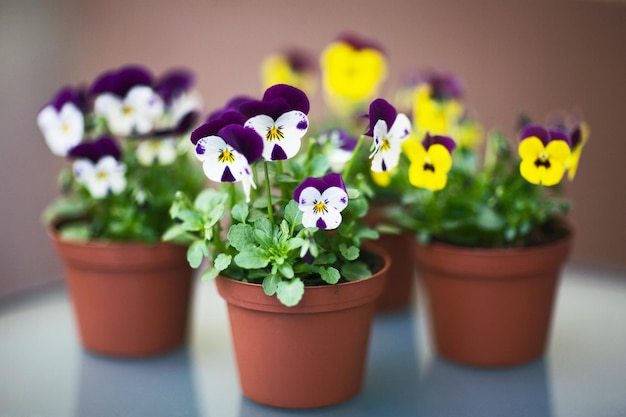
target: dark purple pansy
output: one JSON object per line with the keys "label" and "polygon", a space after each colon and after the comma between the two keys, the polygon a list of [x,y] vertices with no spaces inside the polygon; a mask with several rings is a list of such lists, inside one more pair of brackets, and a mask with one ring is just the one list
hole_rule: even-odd
{"label": "dark purple pansy", "polygon": [[[237,96],[232,99],[223,107],[209,114],[205,122],[209,122],[220,118],[227,113],[231,112],[235,112],[239,113],[242,104],[251,101],[256,101],[256,99],[246,96]],[[240,115],[245,121],[244,115]]]}
{"label": "dark purple pansy", "polygon": [[219,136],[219,131],[225,127],[231,125],[243,126],[245,119],[240,113],[231,110],[221,114],[219,117],[209,120],[194,130],[191,135],[190,139],[193,144],[197,144],[198,140],[203,137],[214,136]]}
{"label": "dark purple pansy", "polygon": [[372,137],[373,135],[373,130],[376,124],[379,120],[383,120],[386,122],[388,131],[391,128],[397,116],[397,112],[395,108],[385,100],[380,98],[371,102],[369,109],[369,127],[365,135]]}
{"label": "dark purple pansy", "polygon": [[120,97],[125,97],[128,92],[134,87],[139,85],[152,86],[153,82],[153,78],[150,72],[145,67],[135,65],[120,68],[119,70],[113,70],[106,72],[96,79],[89,90],[89,94],[93,96],[105,93],[110,93]]}
{"label": "dark purple pansy", "polygon": [[543,127],[539,125],[528,125],[521,131],[520,136],[520,141],[530,137],[536,137],[542,142],[544,146],[547,146],[550,141],[555,140],[564,140],[571,148],[572,144],[570,138],[568,135],[558,130],[548,130]]}
{"label": "dark purple pansy", "polygon": [[418,79],[418,84],[427,83],[431,88],[431,97],[436,100],[461,99],[464,95],[464,89],[459,79],[451,74],[435,70],[429,70],[422,72]]}
{"label": "dark purple pansy", "polygon": [[291,68],[296,72],[300,73],[307,72],[315,72],[318,68],[316,59],[310,54],[303,50],[295,48],[292,48],[285,50],[284,55],[287,59]]}
{"label": "dark purple pansy", "polygon": [[337,187],[342,189],[347,195],[347,191],[344,183],[341,174],[337,173],[330,173],[322,178],[309,177],[304,180],[294,191],[294,200],[299,202],[302,191],[308,187],[312,187],[316,189],[321,193],[331,187]]}
{"label": "dark purple pansy", "polygon": [[192,86],[194,82],[194,78],[192,73],[183,69],[179,69],[170,71],[162,76],[155,84],[155,90],[166,104],[171,104],[173,100],[179,97],[183,93],[189,90]]}
{"label": "dark purple pansy", "polygon": [[264,94],[262,100],[254,100],[245,102],[240,105],[240,111],[247,119],[259,115],[265,115],[270,117],[275,120],[285,113],[296,110],[308,115],[310,108],[309,99],[304,92],[297,88],[284,84],[278,84],[267,89]]}
{"label": "dark purple pansy", "polygon": [[427,132],[426,135],[422,142],[423,147],[427,150],[431,146],[435,144],[439,144],[445,147],[448,151],[451,154],[456,147],[456,143],[452,138],[445,136],[436,135],[432,136]]}
{"label": "dark purple pansy", "polygon": [[59,113],[65,104],[70,103],[74,104],[78,109],[85,110],[86,104],[84,93],[84,91],[79,88],[69,87],[71,86],[66,86],[59,90],[55,95],[50,103]]}
{"label": "dark purple pansy", "polygon": [[95,163],[99,161],[103,157],[108,155],[113,156],[118,162],[121,158],[121,149],[115,140],[109,136],[103,136],[95,141],[82,143],[72,148],[68,153],[68,157],[76,159],[81,158],[88,159]]}

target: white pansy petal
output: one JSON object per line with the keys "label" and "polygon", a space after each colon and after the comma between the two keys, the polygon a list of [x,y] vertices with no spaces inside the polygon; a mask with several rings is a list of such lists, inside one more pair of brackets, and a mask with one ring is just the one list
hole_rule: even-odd
{"label": "white pansy petal", "polygon": [[184,93],[180,95],[171,103],[170,110],[173,120],[174,124],[178,124],[183,117],[189,113],[194,111],[199,112],[203,106],[202,99],[199,93],[195,92],[189,93]]}
{"label": "white pansy petal", "polygon": [[381,150],[374,155],[372,159],[371,166],[371,170],[374,172],[384,172],[389,171],[396,167],[398,164],[401,151],[401,148],[392,148],[387,150]]}
{"label": "white pansy petal", "polygon": [[341,172],[344,168],[346,164],[350,159],[352,155],[352,151],[348,151],[341,149],[334,148],[336,149],[332,149],[328,157],[330,165],[331,170],[337,173]]}
{"label": "white pansy petal", "polygon": [[268,133],[274,126],[274,121],[271,117],[264,115],[258,115],[249,119],[245,122],[244,127],[251,128],[257,132],[264,140],[264,147],[262,155],[265,160],[271,160],[271,156],[274,146],[274,142],[267,139]]}
{"label": "white pansy petal", "polygon": [[327,202],[327,205],[331,207],[340,212],[347,207],[348,203],[348,196],[346,192],[342,189],[338,187],[330,187],[323,192],[321,197],[322,201]]}
{"label": "white pansy petal", "polygon": [[316,201],[320,201],[322,198],[322,194],[316,188],[312,187],[308,187],[301,191],[298,202],[300,211],[304,211],[309,207],[314,205]]}
{"label": "white pansy petal", "polygon": [[86,159],[79,159],[73,162],[72,168],[74,175],[79,182],[83,182],[87,179],[95,175],[95,168],[93,164],[90,160]]}
{"label": "white pansy petal", "polygon": [[388,128],[386,122],[381,119],[376,122],[376,123],[373,130],[373,137],[377,148],[379,148],[381,144],[382,139],[386,137],[388,134]]}
{"label": "white pansy petal", "polygon": [[39,128],[43,132],[54,129],[58,128],[58,121],[59,117],[57,112],[53,105],[47,105],[40,111],[37,117],[37,123]]}
{"label": "white pansy petal", "polygon": [[161,165],[167,165],[171,164],[176,160],[177,156],[177,141],[174,139],[165,139],[160,141],[161,144],[158,150],[158,160]]}
{"label": "white pansy petal", "polygon": [[310,227],[316,227],[317,220],[319,219],[319,215],[315,214],[312,207],[309,207],[305,210],[303,210],[302,219],[302,225],[307,228]]}
{"label": "white pansy petal", "polygon": [[216,159],[219,155],[222,149],[223,149],[227,146],[225,142],[221,137],[217,136],[207,136],[199,139],[196,145],[195,149],[195,153],[199,160],[203,161],[207,159]]}
{"label": "white pansy petal", "polygon": [[320,216],[326,225],[325,230],[331,230],[336,229],[340,224],[342,220],[342,216],[341,216],[340,212],[332,208],[329,208],[328,212],[327,212]]}
{"label": "white pansy petal", "polygon": [[94,105],[95,112],[101,114],[106,118],[109,129],[112,133],[117,135],[128,136],[132,131],[134,123],[131,112],[127,114],[124,111],[124,104],[120,99],[113,95],[108,93],[104,93],[96,98]]}
{"label": "white pansy petal", "polygon": [[155,93],[153,89],[147,86],[135,86],[129,90],[124,100],[124,104],[130,107],[142,116],[154,119],[159,117],[163,114],[164,108],[164,104],[161,98]]}
{"label": "white pansy petal", "polygon": [[389,132],[389,138],[394,142],[400,142],[407,138],[411,131],[411,123],[408,117],[404,114],[400,113],[397,116]]}
{"label": "white pansy petal", "polygon": [[154,143],[152,143],[156,141],[148,140],[143,141],[137,146],[136,153],[137,158],[140,164],[146,166],[151,166],[154,162],[157,157],[157,150]]}
{"label": "white pansy petal", "polygon": [[251,188],[257,189],[255,182],[254,184],[254,179],[248,167],[246,171],[241,180],[244,191],[246,198],[246,202],[249,203],[250,201],[250,196]]}

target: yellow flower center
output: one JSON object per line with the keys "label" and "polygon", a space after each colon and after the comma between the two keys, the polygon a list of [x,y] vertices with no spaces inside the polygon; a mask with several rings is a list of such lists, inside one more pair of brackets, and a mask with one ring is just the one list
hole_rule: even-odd
{"label": "yellow flower center", "polygon": [[63,123],[61,129],[63,133],[68,133],[70,129],[70,125],[69,127],[68,123]]}
{"label": "yellow flower center", "polygon": [[284,134],[281,130],[282,126],[278,126],[274,125],[268,129],[266,136],[267,141],[269,141],[280,140],[284,138]]}
{"label": "yellow flower center", "polygon": [[133,113],[133,109],[132,107],[128,105],[124,105],[122,109],[122,113],[127,116]]}
{"label": "yellow flower center", "polygon": [[324,213],[328,212],[327,206],[325,201],[319,201],[314,204],[313,211],[315,214]]}
{"label": "yellow flower center", "polygon": [[108,175],[107,172],[103,171],[98,171],[96,175],[96,176],[98,180],[104,180],[106,179]]}
{"label": "yellow flower center", "polygon": [[233,152],[232,152],[228,149],[225,149],[221,150],[219,155],[218,158],[218,162],[223,163],[233,163],[235,159],[235,156]]}
{"label": "yellow flower center", "polygon": [[385,138],[382,139],[382,141],[380,150],[382,151],[386,151],[390,149],[391,147],[391,145],[389,139],[385,137]]}
{"label": "yellow flower center", "polygon": [[545,152],[541,152],[538,156],[534,163],[537,168],[541,166],[545,167],[547,169],[551,167],[551,163],[550,162],[549,157]]}

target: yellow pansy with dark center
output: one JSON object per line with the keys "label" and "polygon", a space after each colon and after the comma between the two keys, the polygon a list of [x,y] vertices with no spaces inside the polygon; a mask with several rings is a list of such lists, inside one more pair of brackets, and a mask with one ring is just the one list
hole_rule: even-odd
{"label": "yellow pansy with dark center", "polygon": [[570,159],[571,153],[569,138],[564,133],[554,130],[549,131],[540,126],[533,125],[529,125],[520,133],[521,141],[519,145],[518,152],[521,158],[520,169],[520,173],[524,179],[533,184],[549,186],[558,184],[564,176],[566,165]]}
{"label": "yellow pansy with dark center", "polygon": [[452,165],[451,153],[454,149],[456,145],[451,138],[444,136],[434,136],[426,135],[425,141],[420,142],[416,139],[408,139],[403,145],[403,150],[411,162],[409,169],[409,182],[415,187],[428,189],[434,191],[443,189],[447,183],[447,175]]}

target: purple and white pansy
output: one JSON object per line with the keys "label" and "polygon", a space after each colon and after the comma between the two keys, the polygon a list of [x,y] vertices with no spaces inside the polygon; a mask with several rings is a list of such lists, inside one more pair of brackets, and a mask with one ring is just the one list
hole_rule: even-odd
{"label": "purple and white pansy", "polygon": [[127,182],[125,177],[126,167],[123,163],[119,161],[121,155],[121,151],[114,139],[108,136],[104,136],[93,142],[88,142],[80,144],[72,148],[68,156],[76,159],[73,164],[73,170],[76,180],[87,188],[92,197],[99,199],[106,197],[110,193],[115,194],[119,194],[125,190]]}
{"label": "purple and white pansy", "polygon": [[341,175],[337,173],[330,173],[322,178],[318,178],[310,177],[304,180],[294,191],[294,198],[298,203],[298,208],[303,212],[302,223],[304,227],[316,227],[321,229],[330,230],[336,229],[340,224],[342,220],[341,211],[347,207],[348,203],[348,195]]}
{"label": "purple and white pansy", "polygon": [[80,94],[77,90],[67,87],[58,92],[52,102],[44,107],[39,113],[37,117],[37,123],[44,137],[46,142],[52,153],[58,156],[66,156],[70,149],[81,142],[83,136],[85,123],[81,103]]}
{"label": "purple and white pansy", "polygon": [[246,119],[245,126],[254,130],[264,139],[263,159],[268,160],[283,160],[291,158],[297,154],[301,146],[301,139],[308,130],[309,124],[307,115],[309,111],[309,100],[304,92],[294,87],[282,83],[268,88],[265,92],[262,100],[255,100],[246,102],[240,105],[239,110]]}
{"label": "purple and white pansy", "polygon": [[192,132],[191,140],[195,145],[195,153],[199,160],[203,162],[203,171],[210,180],[217,182],[242,182],[247,202],[250,202],[250,189],[256,187],[250,166],[262,157],[263,149],[263,139],[253,130],[236,123],[229,123],[223,117],[204,124]]}
{"label": "purple and white pansy", "polygon": [[95,81],[90,90],[90,95],[95,96],[94,109],[96,114],[101,114],[106,119],[110,132],[116,135],[127,136],[133,134],[146,134],[155,128],[158,120],[162,117],[164,110],[164,104],[163,100],[152,87],[153,81],[152,76],[146,69],[136,66],[128,66],[116,71],[107,72]]}
{"label": "purple and white pansy", "polygon": [[350,135],[345,131],[341,129],[334,129],[324,133],[318,137],[318,144],[323,147],[328,146],[328,158],[332,172],[341,172],[352,156],[358,140]]}
{"label": "purple and white pansy", "polygon": [[365,135],[373,137],[373,149],[370,156],[371,161],[371,170],[374,172],[384,172],[389,171],[396,167],[398,163],[402,149],[402,142],[410,135],[411,129],[411,123],[408,117],[402,113],[398,114],[395,108],[384,99],[376,99],[370,104],[369,113],[370,126]]}

